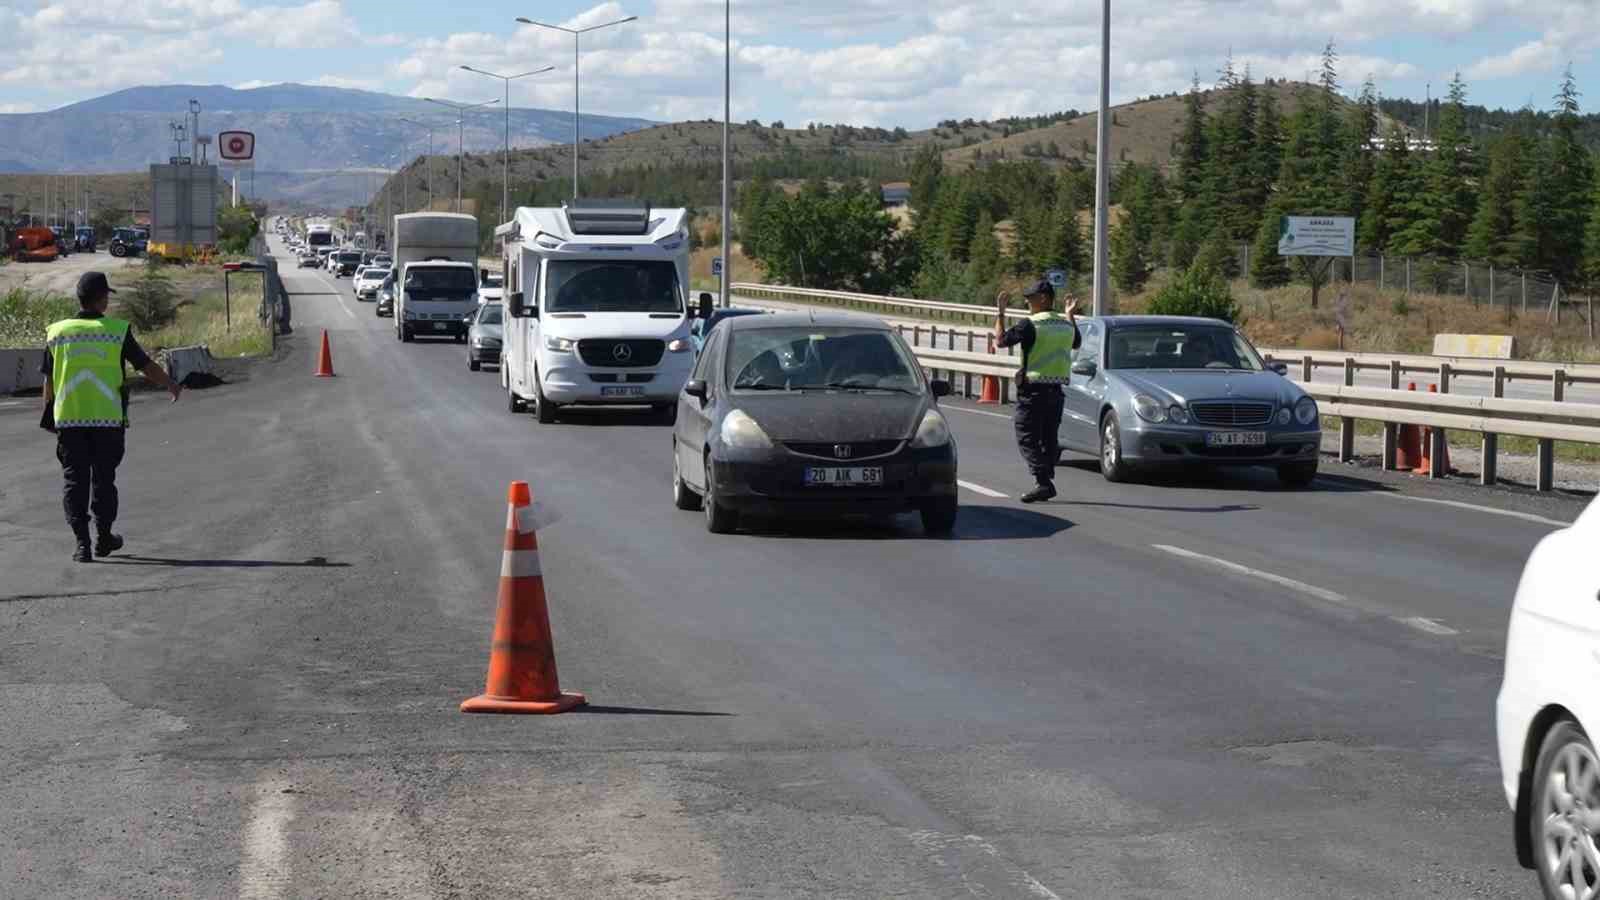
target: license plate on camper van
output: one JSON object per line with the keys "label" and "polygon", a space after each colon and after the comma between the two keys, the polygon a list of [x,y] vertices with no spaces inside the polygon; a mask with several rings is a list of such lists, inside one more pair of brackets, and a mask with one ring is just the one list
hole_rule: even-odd
{"label": "license plate on camper van", "polygon": [[644,396],[644,388],[636,386],[603,386],[600,390],[602,397],[611,397],[632,398]]}

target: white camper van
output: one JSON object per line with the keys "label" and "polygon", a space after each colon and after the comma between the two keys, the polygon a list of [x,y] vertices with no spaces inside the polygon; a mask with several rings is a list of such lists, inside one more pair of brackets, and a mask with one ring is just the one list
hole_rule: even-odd
{"label": "white camper van", "polygon": [[478,271],[477,261],[478,225],[475,216],[444,213],[409,213],[394,216],[394,319],[397,339],[408,343],[418,336],[452,337],[459,342],[466,340],[466,317],[477,309]]}
{"label": "white camper van", "polygon": [[688,284],[689,241],[686,209],[650,209],[649,204],[579,201],[560,208],[520,208],[514,219],[495,230],[504,254],[506,320],[501,378],[514,413],[531,405],[541,423],[553,422],[560,407],[572,404],[651,405],[668,417],[676,411],[677,398],[694,364]]}

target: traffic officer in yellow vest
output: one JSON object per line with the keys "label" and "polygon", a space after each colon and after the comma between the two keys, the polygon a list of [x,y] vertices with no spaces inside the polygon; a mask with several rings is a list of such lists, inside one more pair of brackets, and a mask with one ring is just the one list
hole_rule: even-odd
{"label": "traffic officer in yellow vest", "polygon": [[[57,434],[57,456],[64,474],[63,502],[66,519],[76,538],[75,561],[92,562],[95,555],[105,556],[123,546],[123,539],[111,531],[119,510],[115,474],[124,454],[128,399],[124,381],[124,364],[132,365],[154,383],[167,389],[176,403],[182,389],[140,348],[127,321],[105,316],[113,292],[103,272],[91,271],[81,276],[76,287],[80,312],[48,327],[44,366],[45,382],[41,426]],[[91,510],[98,535],[92,547],[89,523]]]}
{"label": "traffic officer in yellow vest", "polygon": [[1025,290],[1024,297],[1029,307],[1029,317],[1008,328],[1003,310],[1010,295],[1003,291],[997,300],[996,342],[999,347],[1021,346],[1023,363],[1017,377],[1017,398],[1014,427],[1020,452],[1036,482],[1035,488],[1019,498],[1024,503],[1037,503],[1055,497],[1054,470],[1060,454],[1058,436],[1064,405],[1063,387],[1069,383],[1072,352],[1082,344],[1075,318],[1076,301],[1069,298],[1064,314],[1053,312],[1054,290],[1049,281],[1040,279]]}

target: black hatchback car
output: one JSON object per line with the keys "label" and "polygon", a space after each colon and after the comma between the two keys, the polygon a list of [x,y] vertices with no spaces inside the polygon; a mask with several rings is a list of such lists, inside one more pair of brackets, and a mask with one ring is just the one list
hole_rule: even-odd
{"label": "black hatchback car", "polygon": [[817,312],[728,318],[712,331],[680,398],[673,437],[673,494],[678,509],[703,509],[707,528],[714,533],[732,532],[744,514],[810,516],[869,515],[917,511],[928,534],[949,534],[958,512],[956,446],[936,399],[950,392],[947,382],[930,382],[905,342],[880,320],[855,314]]}

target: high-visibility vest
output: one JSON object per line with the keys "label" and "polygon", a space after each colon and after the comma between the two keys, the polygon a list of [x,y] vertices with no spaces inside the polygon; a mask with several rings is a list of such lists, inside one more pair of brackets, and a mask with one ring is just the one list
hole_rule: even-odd
{"label": "high-visibility vest", "polygon": [[1076,332],[1070,318],[1054,312],[1047,311],[1030,315],[1029,319],[1034,325],[1035,339],[1025,361],[1025,375],[1030,383],[1045,384],[1067,384],[1070,379],[1074,340]]}
{"label": "high-visibility vest", "polygon": [[54,415],[56,427],[85,427],[120,428],[126,425],[121,391],[124,383],[122,348],[129,330],[129,322],[105,317],[96,319],[72,318],[53,323],[47,331],[47,345],[52,357],[52,386],[54,394]]}

